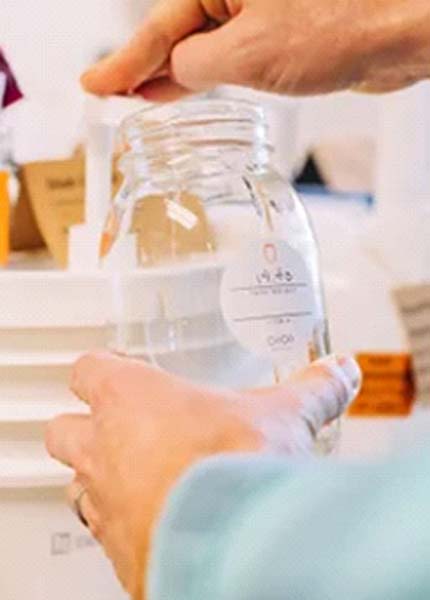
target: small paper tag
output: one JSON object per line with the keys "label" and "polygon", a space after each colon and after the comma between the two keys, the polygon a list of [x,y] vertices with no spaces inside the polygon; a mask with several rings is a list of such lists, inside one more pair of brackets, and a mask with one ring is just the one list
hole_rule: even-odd
{"label": "small paper tag", "polygon": [[416,388],[418,402],[430,406],[430,283],[428,284],[416,285],[399,288],[394,291],[394,296],[399,309],[405,327],[408,335],[413,361],[413,370]]}
{"label": "small paper tag", "polygon": [[153,265],[188,255],[204,253],[214,250],[215,245],[212,233],[202,201],[197,196],[184,192],[177,201],[168,201],[162,196],[146,196],[136,203],[132,223],[132,231],[138,235],[139,261],[141,265]]}

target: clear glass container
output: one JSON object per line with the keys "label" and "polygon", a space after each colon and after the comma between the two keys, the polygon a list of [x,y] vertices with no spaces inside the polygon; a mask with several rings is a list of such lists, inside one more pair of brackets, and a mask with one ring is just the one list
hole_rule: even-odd
{"label": "clear glass container", "polygon": [[100,250],[103,261],[112,274],[112,350],[148,360],[165,369],[197,381],[230,388],[248,388],[280,383],[294,370],[330,352],[316,240],[305,208],[293,189],[273,168],[263,111],[253,104],[234,100],[191,100],[144,110],[126,119],[121,129],[123,151],[119,166],[124,178],[107,220]]}

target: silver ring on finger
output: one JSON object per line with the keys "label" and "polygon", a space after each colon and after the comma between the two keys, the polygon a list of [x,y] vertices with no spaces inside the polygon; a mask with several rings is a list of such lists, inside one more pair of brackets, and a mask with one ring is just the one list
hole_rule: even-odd
{"label": "silver ring on finger", "polygon": [[76,515],[81,523],[88,529],[89,524],[83,512],[82,507],[82,500],[84,496],[88,493],[85,487],[81,487],[81,488],[73,500],[73,508]]}

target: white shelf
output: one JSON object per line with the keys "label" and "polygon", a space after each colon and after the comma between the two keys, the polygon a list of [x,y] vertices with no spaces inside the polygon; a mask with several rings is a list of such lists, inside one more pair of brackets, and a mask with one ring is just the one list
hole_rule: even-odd
{"label": "white shelf", "polygon": [[64,467],[48,457],[44,458],[36,458],[25,457],[21,458],[0,458],[0,493],[2,489],[32,489],[64,487],[70,483],[73,477],[72,471],[68,468]]}
{"label": "white shelf", "polygon": [[53,353],[49,352],[26,352],[24,353],[0,353],[0,367],[51,367],[64,367],[72,365],[79,357],[84,352],[57,352]]}
{"label": "white shelf", "polygon": [[0,425],[5,424],[30,423],[45,423],[61,414],[87,414],[89,411],[88,407],[82,402],[66,402],[39,400],[18,402],[0,400]]}
{"label": "white shelf", "polygon": [[0,272],[0,305],[2,309],[0,316],[0,328],[14,328],[18,329],[72,327],[91,327],[104,325],[106,321],[106,309],[108,298],[108,290],[105,279],[102,274],[96,273],[89,275],[74,274],[58,271],[15,271],[5,270]]}
{"label": "white shelf", "polygon": [[0,329],[27,330],[45,328],[51,330],[57,328],[93,328],[104,327],[112,315],[117,301],[115,285],[121,284],[122,301],[126,302],[131,319],[152,320],[165,316],[172,319],[198,316],[219,310],[217,297],[222,267],[206,257],[190,263],[180,262],[166,266],[137,270],[125,274],[119,278],[106,271],[95,271],[91,273],[49,270],[0,270]]}

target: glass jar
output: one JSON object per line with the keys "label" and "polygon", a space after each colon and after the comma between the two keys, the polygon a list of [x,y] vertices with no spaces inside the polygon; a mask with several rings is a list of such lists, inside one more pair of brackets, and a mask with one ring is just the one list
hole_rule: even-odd
{"label": "glass jar", "polygon": [[214,385],[235,388],[257,387],[280,383],[294,370],[329,352],[329,344],[316,241],[305,208],[291,186],[273,169],[263,110],[253,104],[234,100],[189,100],[173,104],[148,108],[126,119],[120,130],[124,152],[120,161],[120,169],[124,178],[109,215],[101,245],[101,255],[112,272],[112,349],[133,357],[141,357],[176,374]]}

